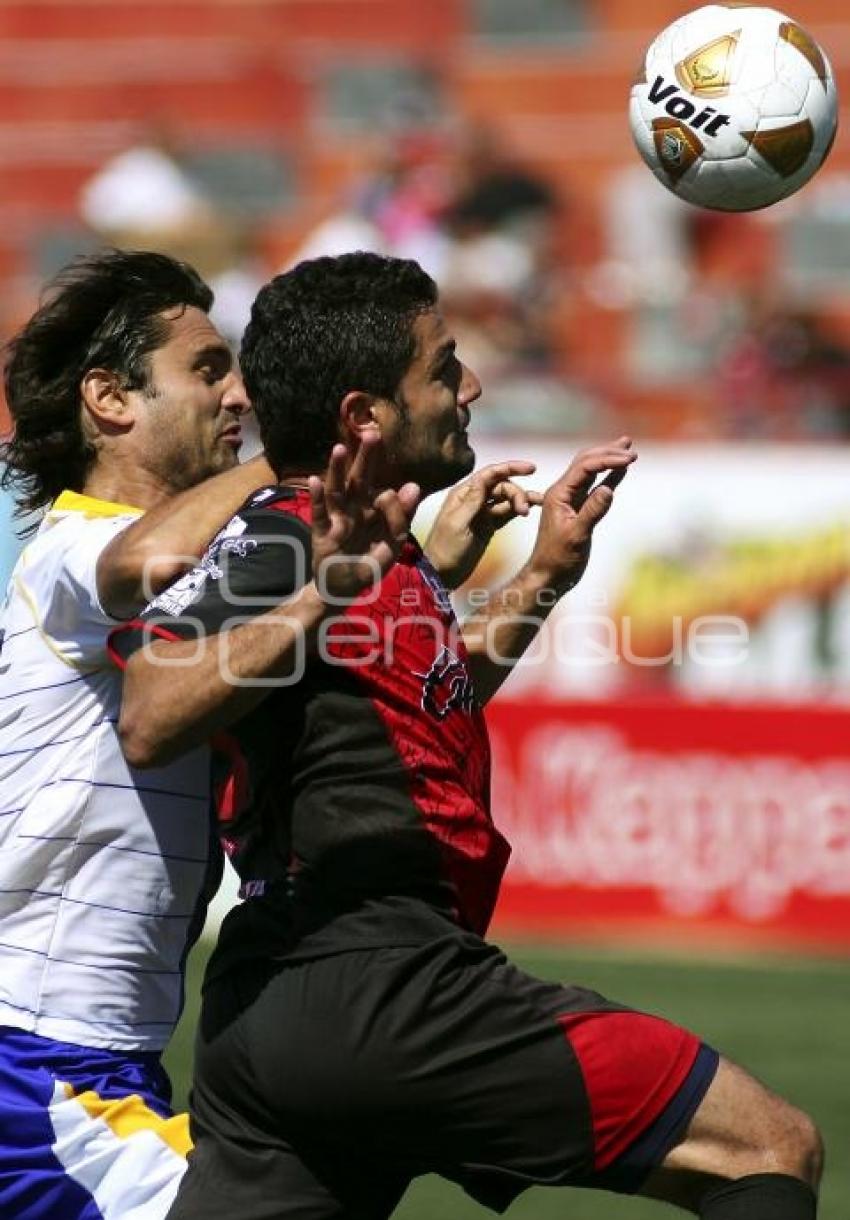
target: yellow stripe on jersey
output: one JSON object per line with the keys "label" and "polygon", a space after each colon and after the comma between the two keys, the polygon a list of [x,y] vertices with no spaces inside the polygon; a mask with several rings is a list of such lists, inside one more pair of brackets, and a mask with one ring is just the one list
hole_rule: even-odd
{"label": "yellow stripe on jersey", "polygon": [[87,517],[102,517],[107,518],[127,514],[141,515],[144,511],[134,506],[103,500],[83,494],[64,489],[53,503],[47,514],[48,519],[53,513],[70,512],[80,513]]}
{"label": "yellow stripe on jersey", "polygon": [[193,1147],[189,1132],[189,1119],[187,1114],[178,1114],[166,1119],[157,1114],[137,1093],[118,1099],[104,1099],[92,1090],[75,1095],[72,1090],[71,1095],[84,1109],[91,1118],[103,1120],[119,1139],[128,1139],[141,1130],[148,1130],[155,1134],[176,1153],[185,1159]]}

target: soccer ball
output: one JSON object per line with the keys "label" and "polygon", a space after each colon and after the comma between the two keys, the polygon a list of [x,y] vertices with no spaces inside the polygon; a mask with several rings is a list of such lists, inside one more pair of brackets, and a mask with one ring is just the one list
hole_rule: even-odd
{"label": "soccer ball", "polygon": [[837,95],[832,69],[821,48],[799,24],[772,9],[729,2],[704,6],[676,20],[652,41],[632,89],[630,104],[630,127],[639,152],[658,180],[681,198],[699,206],[728,211],[758,210],[779,201],[802,187],[822,165],[832,146],[837,126]]}

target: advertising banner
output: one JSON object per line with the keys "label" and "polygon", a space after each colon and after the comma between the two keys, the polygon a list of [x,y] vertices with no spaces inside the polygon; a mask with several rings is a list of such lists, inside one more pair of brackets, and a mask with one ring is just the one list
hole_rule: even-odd
{"label": "advertising banner", "polygon": [[[509,690],[598,699],[628,692],[680,694],[692,698],[840,701],[850,700],[850,454],[842,447],[658,445],[643,447],[595,538],[590,566],[580,585],[554,610],[541,637],[511,679]],[[505,581],[529,553],[536,526],[536,513],[497,534],[483,562],[459,598],[460,613],[471,614],[484,591]],[[523,482],[544,490],[566,467],[577,446],[488,437],[476,447],[479,465],[509,457],[529,458],[537,463],[537,473]],[[428,500],[416,525],[423,535],[436,505]]]}
{"label": "advertising banner", "polygon": [[[685,702],[664,697],[629,697],[595,702],[500,696],[486,710],[493,748],[493,817],[513,848],[492,928],[492,937],[561,940],[601,939],[686,949],[811,951],[850,955],[850,710],[786,704]],[[212,907],[210,935],[234,900],[237,886],[231,872]]]}
{"label": "advertising banner", "polygon": [[497,699],[488,712],[494,750],[494,807],[495,820],[514,848],[497,913],[495,934],[610,936],[724,947],[767,945],[778,948],[850,952],[850,715],[846,710],[760,704],[694,704],[661,698],[571,703]]}

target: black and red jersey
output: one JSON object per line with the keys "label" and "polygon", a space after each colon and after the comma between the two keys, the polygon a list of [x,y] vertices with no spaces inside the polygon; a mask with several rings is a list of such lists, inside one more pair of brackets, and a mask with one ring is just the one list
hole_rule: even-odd
{"label": "black and red jersey", "polygon": [[[223,841],[240,876],[246,903],[229,917],[230,950],[304,956],[373,944],[407,943],[431,937],[448,920],[481,934],[487,929],[510,848],[492,823],[489,810],[489,745],[482,712],[476,704],[463,641],[444,586],[412,537],[380,584],[325,618],[316,645],[291,677],[277,682],[256,710],[214,737],[214,786]],[[113,634],[113,654],[125,658],[150,634],[183,638],[231,630],[286,599],[311,577],[309,496],[298,489],[275,488],[256,493],[215,540],[200,565],[154,601],[140,619]]]}

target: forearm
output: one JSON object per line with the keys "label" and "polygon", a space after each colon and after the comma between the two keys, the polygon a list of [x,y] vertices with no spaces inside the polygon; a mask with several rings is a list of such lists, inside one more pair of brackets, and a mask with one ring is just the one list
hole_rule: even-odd
{"label": "forearm", "polygon": [[486,704],[503,684],[517,663],[533,642],[554,606],[571,585],[562,579],[559,584],[551,574],[536,568],[529,563],[519,570],[512,580],[490,596],[486,603],[476,608],[474,615],[463,622],[462,629],[476,695],[480,703]]}
{"label": "forearm", "polygon": [[258,457],[164,501],[152,508],[125,529],[104,549],[97,566],[98,592],[102,606],[115,618],[130,617],[170,584],[199,562],[210,541],[231,518],[254,491],[276,479],[264,457]]}
{"label": "forearm", "polygon": [[206,741],[216,732],[251,712],[268,694],[276,680],[298,679],[327,608],[312,582],[290,599],[262,615],[220,633],[183,641],[152,639],[131,658],[125,671],[122,706],[118,729],[124,753],[132,765],[143,768],[162,765]]}

